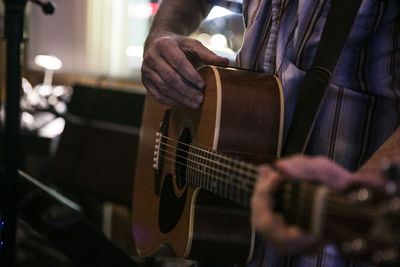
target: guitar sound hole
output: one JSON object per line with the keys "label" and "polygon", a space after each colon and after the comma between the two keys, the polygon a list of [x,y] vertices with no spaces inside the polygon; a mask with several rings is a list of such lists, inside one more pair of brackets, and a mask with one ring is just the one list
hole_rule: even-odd
{"label": "guitar sound hole", "polygon": [[188,159],[189,144],[191,143],[191,136],[190,132],[188,128],[184,128],[181,133],[179,137],[179,143],[177,147],[176,158],[176,179],[177,185],[179,189],[183,189],[186,184],[186,174]]}

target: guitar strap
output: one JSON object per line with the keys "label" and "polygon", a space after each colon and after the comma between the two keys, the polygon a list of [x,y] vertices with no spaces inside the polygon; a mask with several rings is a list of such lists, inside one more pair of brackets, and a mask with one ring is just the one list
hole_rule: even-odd
{"label": "guitar strap", "polygon": [[304,153],[313,128],[314,121],[332,74],[353,24],[356,15],[362,0],[332,0],[331,5],[314,60],[310,68],[306,73],[301,86],[291,125],[290,126],[282,155],[288,155],[296,153]]}

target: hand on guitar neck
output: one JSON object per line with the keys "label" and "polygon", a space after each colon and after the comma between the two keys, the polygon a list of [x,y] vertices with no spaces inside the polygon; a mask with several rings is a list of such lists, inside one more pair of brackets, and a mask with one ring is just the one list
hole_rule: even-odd
{"label": "hand on guitar neck", "polygon": [[[252,212],[251,221],[256,230],[277,250],[283,254],[311,252],[324,243],[335,243],[343,252],[357,257],[357,253],[351,245],[354,240],[359,240],[361,245],[360,257],[379,264],[381,259],[376,247],[382,245],[376,239],[376,235],[380,235],[379,239],[385,239],[385,235],[392,235],[391,223],[398,224],[398,215],[386,214],[388,202],[398,203],[398,192],[388,192],[388,183],[379,172],[374,172],[369,168],[375,160],[368,162],[367,166],[354,173],[350,172],[324,157],[310,157],[297,155],[276,161],[273,168],[263,164],[259,169],[259,176],[253,194],[251,202]],[[285,181],[296,184],[296,181],[308,181],[300,183],[294,190],[292,185],[291,190],[281,184]],[[340,207],[343,214],[337,214],[337,210],[329,209],[332,201],[335,208]],[[392,250],[388,249],[393,257],[398,256],[398,249]],[[387,229],[382,232],[376,225],[383,223]],[[304,225],[299,226],[304,217],[311,217]],[[355,223],[356,232],[351,231],[351,223]],[[317,225],[318,230],[311,229],[315,224],[314,219],[318,221]],[[275,212],[277,206],[283,207],[283,211]],[[397,248],[398,244],[395,240],[393,245]],[[304,204],[309,197],[309,205]],[[335,231],[345,232],[338,235]],[[278,191],[283,196],[277,197]],[[304,184],[309,184],[306,190]],[[370,169],[366,173],[365,169]],[[314,187],[311,191],[310,187]],[[370,253],[371,249],[374,253]]]}

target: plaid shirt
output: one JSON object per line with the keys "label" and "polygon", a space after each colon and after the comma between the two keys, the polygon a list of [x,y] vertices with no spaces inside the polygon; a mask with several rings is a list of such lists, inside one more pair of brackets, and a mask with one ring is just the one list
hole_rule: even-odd
{"label": "plaid shirt", "polygon": [[[312,155],[325,155],[352,171],[358,169],[394,131],[399,126],[400,117],[400,0],[363,0],[353,26],[324,97],[306,152]],[[330,5],[330,0],[243,0],[243,11],[246,28],[244,43],[237,56],[238,65],[243,68],[279,75],[282,82],[285,98],[285,135],[291,120],[300,85],[305,72],[311,65]],[[365,266],[361,263],[342,261],[334,246],[327,246],[322,252],[315,255],[282,258],[262,242],[257,242],[254,258],[249,266]]]}

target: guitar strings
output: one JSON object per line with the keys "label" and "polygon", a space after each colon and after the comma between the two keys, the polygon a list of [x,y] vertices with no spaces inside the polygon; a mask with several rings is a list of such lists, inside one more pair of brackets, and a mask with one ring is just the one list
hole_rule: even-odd
{"label": "guitar strings", "polygon": [[[239,179],[230,180],[223,176],[223,175],[234,175],[234,174],[221,171],[212,167],[208,167],[206,165],[195,162],[198,166],[205,166],[210,170],[220,174],[222,174],[222,176],[216,176],[214,173],[215,179],[236,187],[244,189],[250,194],[252,190],[245,188],[244,182]],[[338,208],[336,207],[342,208],[346,213],[347,211],[348,201],[343,200],[343,196],[336,197],[334,194],[328,196],[330,199],[328,206],[330,208]],[[213,176],[208,172],[206,172],[200,169],[190,166],[186,166],[189,168],[196,171],[201,174],[208,176]],[[305,195],[312,194],[315,190],[314,188],[304,187],[301,190],[306,191]],[[172,162],[175,162],[181,165],[187,165],[179,161],[177,161],[170,157],[166,158]],[[293,192],[293,189],[288,188],[283,186],[283,192]],[[250,181],[246,181],[247,185],[249,185],[251,189],[255,184]],[[197,185],[202,185],[205,183],[209,183],[209,181],[200,181]],[[165,151],[173,156],[174,156],[173,152]],[[203,177],[190,177],[195,179],[197,178],[201,179]],[[182,157],[178,155],[174,155],[177,157]],[[239,177],[234,177],[235,178],[241,178]]]}
{"label": "guitar strings", "polygon": [[[200,161],[196,161],[189,157],[187,158],[165,149],[161,149],[161,146],[160,148],[160,152],[165,152],[169,153],[173,157],[179,158],[185,161],[185,160],[195,164],[195,165],[206,168],[209,170],[213,171],[230,176],[239,174],[243,177],[238,176],[234,178],[238,178],[239,182],[244,183],[242,182],[253,184],[256,179],[256,177],[257,173],[255,172],[247,171],[243,169],[237,168],[232,167],[232,166],[217,162],[210,160],[209,159],[192,153],[187,153],[190,155],[196,156],[194,157],[198,159],[203,159],[204,162],[210,162],[223,167],[225,169],[224,170],[212,167],[213,166],[205,164],[198,162]],[[175,148],[175,147],[166,144],[164,145],[171,148]],[[186,164],[182,162],[181,162],[184,166]],[[181,150],[182,151],[186,152],[187,151]],[[225,172],[225,170],[227,171],[229,172]],[[242,178],[244,179],[239,179]]]}
{"label": "guitar strings", "polygon": [[[249,168],[249,170],[244,172],[242,170],[202,156],[173,146],[165,142],[161,142],[162,145],[175,149],[204,160],[234,171],[249,179],[244,181],[239,177],[233,176],[234,179],[227,179],[223,176],[215,176],[216,179],[223,182],[227,185],[235,187],[239,189],[245,190],[245,193],[250,194],[252,193],[252,189],[244,188],[243,182],[247,183],[250,187],[254,187],[255,176],[257,172],[253,166],[247,163],[240,161],[215,153],[210,150],[195,146],[164,136],[164,138],[194,149],[207,153],[223,160],[231,161],[237,164],[243,164],[244,166]],[[334,195],[328,195],[329,201],[327,201],[326,207],[330,209],[330,214],[342,215],[347,214],[351,218],[360,218],[351,213],[349,215],[349,211],[353,211],[354,209],[348,207],[349,203],[343,200],[343,196],[338,196]],[[187,158],[187,159],[168,150],[162,150],[174,156],[178,157],[207,168],[212,171],[217,172],[223,175],[227,175],[231,176],[234,174],[220,170]],[[192,167],[168,157],[163,157],[169,160],[185,166],[202,174],[212,177],[212,175],[199,169]],[[372,209],[363,211],[365,211],[360,214],[368,217],[376,215]],[[295,208],[299,205],[286,205],[287,208]],[[283,190],[286,192],[292,192],[292,190]],[[315,191],[310,189],[311,193]],[[197,179],[201,177],[193,177]],[[335,213],[331,211],[335,209]]]}
{"label": "guitar strings", "polygon": [[[236,182],[239,184],[247,183],[250,187],[254,187],[254,181],[252,180],[256,174],[257,173],[242,172],[238,169],[232,168],[232,170],[236,171],[237,174],[241,174],[242,176],[242,177],[236,176],[233,177],[238,179],[235,179],[237,180],[228,179],[223,176],[218,176],[216,177],[217,179],[226,183]],[[205,167],[207,169],[223,175],[229,176],[236,175],[233,173],[225,172],[222,170],[211,167],[211,166],[200,163],[198,161],[194,161],[188,158],[185,158],[170,151],[168,150],[162,149],[160,150],[169,154],[173,157],[180,158],[193,163],[197,166]],[[188,166],[184,163],[179,161],[180,160],[174,160],[174,158],[169,157],[168,159],[173,162],[186,166],[190,168],[197,171],[198,173],[203,174],[209,176],[211,176],[211,174],[203,171],[203,170],[189,166]],[[283,192],[289,192],[294,191],[291,189],[287,189],[285,186]],[[247,180],[242,180],[243,176],[246,176]],[[219,164],[226,167],[230,167],[224,164]],[[175,148],[167,144],[166,146],[173,148]],[[207,162],[208,159],[203,157]],[[196,156],[200,159],[202,157]],[[200,178],[202,177],[198,177],[196,178]],[[333,200],[332,203],[334,202]]]}
{"label": "guitar strings", "polygon": [[[172,157],[170,157],[163,155],[159,155],[164,159],[166,159],[174,163],[174,162],[185,167],[196,171],[201,174],[212,177],[227,184],[236,186],[240,184],[240,187],[244,188],[246,184],[252,187],[254,186],[254,182],[252,181],[241,180],[241,177],[237,176],[233,176],[234,179],[224,177],[223,175],[224,175],[231,177],[234,174],[230,173],[224,172],[214,168],[209,167],[206,165],[202,164],[198,164],[197,162],[189,160],[189,161],[194,162],[199,166],[206,166],[207,169],[217,172],[220,175],[214,175],[212,176],[211,173],[207,172],[195,167],[189,166],[186,164],[178,160],[176,160]],[[172,154],[174,153],[167,150],[163,151],[166,152],[175,156],[177,155]],[[201,177],[189,177],[194,179],[199,178],[201,179]],[[232,184],[233,181],[236,184]],[[244,183],[245,181],[246,183],[245,185]]]}
{"label": "guitar strings", "polygon": [[[227,165],[222,162],[213,160],[198,154],[190,152],[187,151],[179,148],[177,148],[166,143],[162,143],[160,144],[177,150],[177,152],[182,152],[190,156],[194,156],[194,158],[202,160],[205,163],[209,163],[215,165],[216,167],[220,167],[224,168],[229,171],[230,170],[241,174],[245,176],[248,176],[249,179],[256,179],[257,172],[256,167],[254,167],[249,164],[243,164],[243,162],[225,157],[227,161],[228,159],[233,165],[229,165],[229,161]],[[180,155],[176,156],[183,158],[181,159],[186,159],[186,158]],[[202,164],[193,160],[191,161],[197,164]],[[176,155],[172,152],[168,152],[174,155]],[[201,166],[209,166],[204,164]]]}
{"label": "guitar strings", "polygon": [[[256,167],[251,166],[251,165],[238,160],[232,159],[228,157],[223,156],[219,156],[219,160],[209,159],[211,158],[205,157],[208,155],[199,155],[199,154],[184,150],[185,149],[178,148],[168,144],[169,143],[161,143],[161,144],[177,150],[177,152],[182,152],[190,156],[194,156],[197,159],[199,159],[206,163],[214,164],[214,165],[241,173],[244,175],[248,175],[253,176],[257,174],[258,173],[256,169]],[[201,150],[207,153],[211,156],[217,155],[219,155],[205,150]],[[228,164],[224,164],[226,163],[219,161],[221,160],[225,160]],[[196,149],[196,147],[192,146],[189,147],[192,148]],[[230,164],[234,164],[232,165],[228,165]],[[252,178],[254,177],[249,177]]]}
{"label": "guitar strings", "polygon": [[[160,132],[160,138],[163,138],[174,142],[179,145],[182,145],[187,146],[187,149],[192,148],[198,151],[203,152],[218,159],[230,161],[242,165],[242,167],[247,168],[252,171],[257,172],[257,167],[254,166],[246,162],[229,157],[213,151],[209,149],[203,148],[199,146],[196,146],[182,142],[180,141],[161,134]],[[165,145],[169,145],[165,142],[160,141],[160,143]],[[185,152],[187,151],[180,149]],[[218,163],[220,162],[215,161]]]}
{"label": "guitar strings", "polygon": [[[343,196],[339,196],[335,194],[332,195],[328,195],[326,200],[324,213],[331,216],[338,216],[345,217],[351,219],[360,219],[360,217],[367,218],[376,217],[375,207],[359,210],[357,205],[353,209],[343,198]],[[249,206],[250,198],[253,190],[242,186],[237,183],[228,185],[234,188],[242,190],[242,194],[237,194],[221,193],[222,195],[227,197],[227,198],[245,206]],[[291,200],[284,200],[283,204],[286,209],[286,212],[295,212],[299,206],[297,200],[295,205]],[[309,195],[314,193],[316,191],[314,189],[307,187],[305,188],[301,189],[305,191],[305,195]],[[284,187],[283,191],[291,193],[291,195],[297,195],[293,193],[293,189],[287,189]],[[209,174],[193,167],[188,167],[209,176]],[[175,162],[173,158],[167,157],[163,157],[171,162]],[[307,201],[311,206],[314,199],[312,197],[312,201]],[[216,177],[216,179],[225,179],[222,177]],[[179,164],[184,164],[180,162],[176,162]],[[204,188],[209,189],[206,185]],[[196,185],[202,187],[204,186],[198,185]],[[247,193],[247,196],[243,195]]]}
{"label": "guitar strings", "polygon": [[198,161],[192,160],[195,159],[201,159],[205,163],[207,162],[224,168],[229,171],[230,170],[238,173],[244,175],[242,176],[247,176],[248,179],[253,179],[254,181],[258,172],[257,172],[254,167],[252,170],[247,170],[237,164],[240,164],[240,161],[231,160],[233,161],[230,161],[237,165],[233,166],[222,163],[218,161],[215,161],[203,156],[195,154],[195,153],[188,152],[185,150],[178,148],[175,147],[166,143],[160,143],[163,145],[177,151],[182,152],[190,156],[194,156],[196,158],[191,158],[189,157],[187,158],[183,156],[165,149],[161,149],[161,146],[160,148],[160,152],[167,152],[171,154],[184,160],[187,160],[199,165],[208,167],[215,170],[219,170],[214,168],[213,169],[210,165],[204,164],[203,164]]}
{"label": "guitar strings", "polygon": [[[213,187],[212,184],[208,183],[207,182],[205,186],[201,184],[193,184],[196,186],[200,186],[198,187],[204,188],[210,191],[218,194],[245,206],[249,207],[249,201],[253,190],[242,186],[237,183],[231,183],[225,182],[225,186]],[[170,161],[170,162],[174,162],[174,158],[164,157],[164,159],[166,159]],[[229,191],[231,192],[226,191],[227,188],[232,189],[237,189],[236,193],[233,191]],[[224,182],[224,180],[219,179],[222,177],[216,177],[215,179],[219,180]],[[194,168],[190,167],[188,168],[192,169],[199,170]],[[183,163],[177,162],[178,164],[182,164]],[[209,174],[205,173],[204,174],[209,176]],[[225,191],[222,191],[222,189],[225,189]],[[247,196],[244,195],[247,194]]]}

